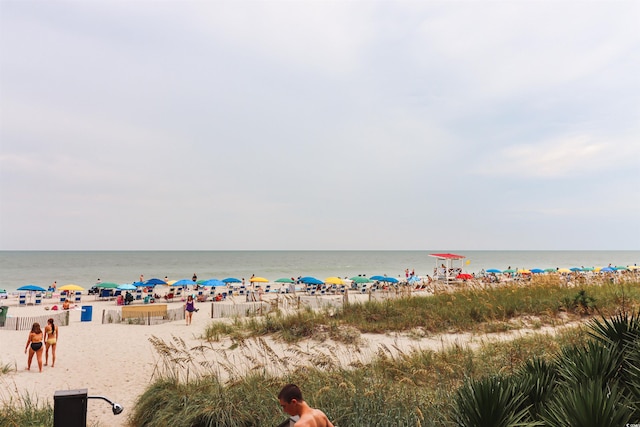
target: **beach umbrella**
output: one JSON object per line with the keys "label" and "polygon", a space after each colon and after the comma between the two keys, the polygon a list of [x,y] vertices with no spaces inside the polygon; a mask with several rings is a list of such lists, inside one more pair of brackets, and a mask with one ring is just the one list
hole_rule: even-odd
{"label": "beach umbrella", "polygon": [[516,270],[512,269],[506,269],[508,270],[504,270],[503,273],[506,273],[511,274],[516,273]]}
{"label": "beach umbrella", "polygon": [[557,272],[557,269],[555,268],[548,268],[543,271],[550,273],[553,272]]}
{"label": "beach umbrella", "polygon": [[485,271],[488,273],[501,274],[502,272],[501,270],[497,269],[489,269]]}
{"label": "beach umbrella", "polygon": [[616,265],[615,270],[619,271],[623,270],[627,270],[628,268],[624,266],[617,266]]}
{"label": "beach umbrella", "polygon": [[293,283],[294,281],[290,278],[280,278],[274,281],[277,283]]}
{"label": "beach umbrella", "polygon": [[614,272],[615,270],[613,268],[609,267],[605,267],[601,269],[600,272]]}
{"label": "beach umbrella", "polygon": [[573,272],[579,272],[583,271],[583,269],[579,267],[573,267],[569,269]]}
{"label": "beach umbrella", "polygon": [[118,285],[117,289],[122,290],[135,290],[136,288],[137,287],[133,284],[120,284],[122,285]]}
{"label": "beach umbrella", "polygon": [[[145,283],[146,286],[165,285],[167,284],[164,280],[156,278],[154,278],[147,280]],[[193,284],[192,280],[191,283]]]}
{"label": "beach umbrella", "polygon": [[531,273],[537,274],[544,273],[544,270],[538,268],[530,269]]}
{"label": "beach umbrella", "polygon": [[170,280],[166,282],[168,284],[166,285],[172,286],[175,282],[176,284],[177,280]]}
{"label": "beach umbrella", "polygon": [[378,280],[381,281],[391,283],[397,283],[399,282],[398,279],[397,279],[393,277],[381,277],[383,278]]}
{"label": "beach umbrella", "polygon": [[322,281],[314,277],[307,276],[301,278],[300,281],[301,282],[305,284],[319,285],[324,283]]}
{"label": "beach umbrella", "polygon": [[59,290],[64,291],[82,291],[85,289],[84,288],[78,285],[74,284],[67,284],[58,288]]}
{"label": "beach umbrella", "polygon": [[415,276],[410,276],[408,280],[408,283],[412,283],[417,282],[421,280],[420,277],[413,275]]}
{"label": "beach umbrella", "polygon": [[269,281],[269,280],[263,277],[252,277],[250,280],[251,283],[257,282],[262,283],[268,283]]}
{"label": "beach umbrella", "polygon": [[365,283],[370,283],[371,281],[370,279],[364,276],[356,276],[351,278],[350,279],[350,280],[358,284]]}
{"label": "beach umbrella", "polygon": [[137,287],[143,287],[147,285],[143,282],[137,281],[139,282],[133,282],[133,285]]}
{"label": "beach umbrella", "polygon": [[182,279],[173,283],[171,286],[178,286],[176,287],[189,286],[194,284],[194,282],[190,279]]}
{"label": "beach umbrella", "polygon": [[630,270],[636,270],[640,268],[640,267],[639,267],[636,265],[630,265],[626,267]]}
{"label": "beach umbrella", "polygon": [[[201,285],[206,281],[208,280],[204,279],[201,279],[199,280],[198,280],[194,283]],[[209,280],[211,280],[210,278]]]}
{"label": "beach umbrella", "polygon": [[517,273],[522,274],[529,274],[531,273],[530,270],[526,269],[519,269],[517,272]]}
{"label": "beach umbrella", "polygon": [[343,280],[338,277],[329,277],[324,280],[324,283],[329,284],[341,285],[344,284]]}
{"label": "beach umbrella", "polygon": [[29,285],[25,285],[17,289],[19,291],[27,291],[42,292],[46,292],[46,289],[43,288],[39,286],[31,284],[27,284]]}
{"label": "beach umbrella", "polygon": [[557,270],[559,273],[571,273],[571,270],[566,268],[561,268]]}
{"label": "beach umbrella", "polygon": [[241,283],[241,280],[231,277],[229,277],[221,280],[225,283]]}
{"label": "beach umbrella", "polygon": [[110,289],[114,289],[118,288],[119,284],[111,282],[103,282],[99,283],[95,283],[97,284],[95,286],[98,288]]}
{"label": "beach umbrella", "polygon": [[473,278],[474,277],[470,274],[466,273],[461,273],[456,276],[456,279],[469,280]]}
{"label": "beach umbrella", "polygon": [[376,281],[382,281],[387,278],[385,277],[387,276],[376,275],[375,276],[371,276],[370,279]]}
{"label": "beach umbrella", "polygon": [[226,286],[226,283],[220,280],[216,279],[210,279],[205,281],[201,284],[204,286],[213,287],[217,287]]}
{"label": "beach umbrella", "polygon": [[592,267],[583,267],[582,270],[585,271],[593,271],[596,269]]}

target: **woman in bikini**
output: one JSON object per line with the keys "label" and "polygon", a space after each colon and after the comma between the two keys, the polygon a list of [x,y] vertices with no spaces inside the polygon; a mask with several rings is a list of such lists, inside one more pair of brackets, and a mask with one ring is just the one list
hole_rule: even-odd
{"label": "woman in bikini", "polygon": [[45,334],[45,361],[44,366],[48,366],[49,350],[51,347],[52,355],[52,362],[51,367],[54,367],[56,359],[56,348],[58,336],[58,328],[55,326],[53,318],[48,318],[47,325],[44,330]]}
{"label": "woman in bikini", "polygon": [[28,355],[28,363],[27,370],[30,370],[30,368],[34,354],[36,354],[40,373],[42,370],[42,362],[43,344],[44,334],[38,322],[34,322],[32,326],[26,345],[25,349],[25,353],[29,352]]}

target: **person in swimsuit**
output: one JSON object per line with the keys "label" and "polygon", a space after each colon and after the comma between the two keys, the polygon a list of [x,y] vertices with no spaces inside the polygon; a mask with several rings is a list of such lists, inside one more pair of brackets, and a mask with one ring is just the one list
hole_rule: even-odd
{"label": "person in swimsuit", "polygon": [[278,395],[279,402],[284,411],[291,416],[299,416],[299,420],[295,423],[296,427],[335,427],[328,418],[325,413],[318,409],[311,408],[304,400],[300,388],[294,384],[286,384]]}
{"label": "person in swimsuit", "polygon": [[56,348],[58,336],[58,328],[55,326],[53,318],[48,318],[47,325],[44,330],[45,334],[45,361],[44,366],[48,366],[49,350],[51,347],[52,357],[52,362],[51,367],[55,367],[56,355]]}
{"label": "person in swimsuit", "polygon": [[185,304],[185,309],[186,311],[185,316],[186,320],[186,324],[189,325],[191,324],[193,312],[196,311],[195,307],[195,303],[192,295],[189,295]]}
{"label": "person in swimsuit", "polygon": [[30,368],[34,354],[36,355],[40,372],[42,372],[42,362],[43,344],[44,334],[38,322],[34,322],[32,326],[26,345],[25,350],[25,355],[28,350],[28,363],[27,370],[30,370]]}

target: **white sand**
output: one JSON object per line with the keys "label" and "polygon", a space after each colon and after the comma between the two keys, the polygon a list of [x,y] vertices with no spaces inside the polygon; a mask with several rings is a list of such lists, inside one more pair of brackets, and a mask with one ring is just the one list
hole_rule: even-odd
{"label": "white sand", "polygon": [[[88,424],[99,422],[101,426],[125,426],[127,414],[131,412],[137,397],[141,395],[152,379],[159,357],[149,340],[152,335],[169,342],[176,336],[185,341],[188,349],[203,344],[199,337],[211,321],[229,321],[209,318],[208,311],[209,302],[197,304],[201,311],[193,315],[193,323],[188,327],[183,320],[156,325],[101,324],[102,309],[118,309],[114,302],[95,301],[93,296],[84,295],[82,305],[92,305],[92,322],[81,322],[81,311],[71,310],[69,326],[60,327],[56,367],[44,367],[40,374],[35,357],[30,371],[26,371],[27,357],[24,351],[29,331],[12,331],[0,329],[0,365],[14,365],[18,371],[0,376],[0,399],[5,401],[26,394],[53,403],[53,397],[56,390],[88,389],[89,395],[102,395],[124,406],[125,410],[121,415],[113,416],[109,403],[93,399],[89,400],[87,420]],[[358,351],[326,342],[307,341],[292,347],[268,339],[265,344],[280,357],[287,358],[287,363],[273,363],[273,355],[261,350],[262,344],[259,340],[229,351],[231,343],[228,339],[212,344],[213,354],[221,364],[233,364],[239,373],[257,364],[263,364],[281,372],[292,367],[290,360],[294,358],[301,364],[319,355],[333,354],[342,363],[348,363],[350,358],[365,361],[374,356],[380,347],[395,353],[400,350],[404,352],[419,348],[438,350],[452,343],[467,344],[475,339],[469,335],[447,335],[416,340],[405,335],[365,335],[365,345]],[[53,305],[49,300],[42,306],[18,307],[15,300],[0,300],[0,305],[10,305],[9,316],[37,316],[51,314],[43,307]],[[366,296],[351,294],[350,300],[367,298]],[[169,303],[169,308],[181,307],[183,302]]]}

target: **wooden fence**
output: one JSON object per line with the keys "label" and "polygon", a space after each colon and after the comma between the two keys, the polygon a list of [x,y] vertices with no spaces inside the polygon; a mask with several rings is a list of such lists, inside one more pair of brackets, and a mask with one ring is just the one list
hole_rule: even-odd
{"label": "wooden fence", "polygon": [[184,308],[182,307],[171,309],[166,309],[166,304],[162,305],[155,305],[151,304],[143,306],[135,306],[135,309],[129,310],[124,305],[121,309],[113,310],[103,310],[102,317],[102,324],[115,323],[121,323],[141,325],[151,325],[160,324],[177,320],[185,320]]}
{"label": "wooden fence", "polygon": [[14,317],[7,317],[4,323],[4,326],[0,326],[0,329],[9,330],[30,330],[35,322],[40,323],[42,330],[45,327],[49,318],[53,318],[56,325],[63,326],[69,326],[69,311],[62,311],[60,312],[51,312],[45,315],[28,317],[24,316]]}

